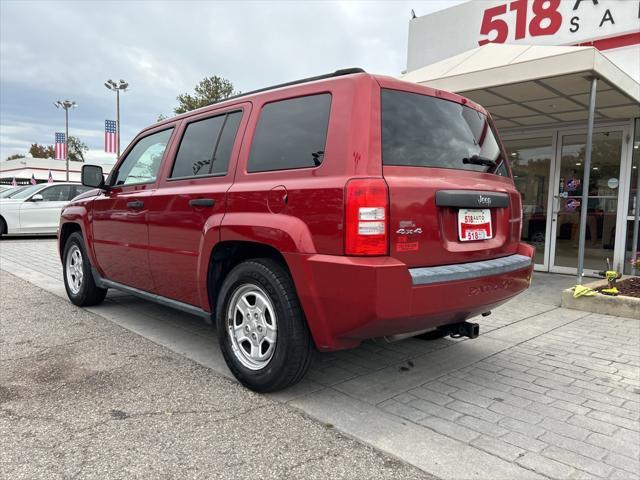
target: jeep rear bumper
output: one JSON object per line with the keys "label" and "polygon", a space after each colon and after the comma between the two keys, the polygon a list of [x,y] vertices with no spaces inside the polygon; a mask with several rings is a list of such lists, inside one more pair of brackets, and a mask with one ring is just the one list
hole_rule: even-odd
{"label": "jeep rear bumper", "polygon": [[285,254],[312,334],[318,348],[324,351],[355,347],[364,339],[426,330],[450,323],[460,322],[492,309],[526,289],[530,283],[533,266],[533,247],[521,242],[517,254],[492,260],[447,266],[408,269],[405,264],[391,257],[352,257],[315,254],[311,255]]}

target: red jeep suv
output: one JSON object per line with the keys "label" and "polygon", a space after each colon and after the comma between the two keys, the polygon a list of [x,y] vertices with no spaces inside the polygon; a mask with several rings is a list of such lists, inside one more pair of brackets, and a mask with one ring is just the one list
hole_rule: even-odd
{"label": "red jeep suv", "polygon": [[77,306],[101,303],[110,287],[200,316],[217,325],[219,343],[229,368],[243,385],[260,392],[279,390],[302,379],[315,352],[351,348],[372,337],[401,337],[421,334],[477,337],[478,325],[464,320],[487,312],[527,288],[531,280],[533,248],[520,242],[522,208],[505,152],[489,114],[480,106],[458,95],[351,68],[238,96],[152,125],[135,137],[105,181],[100,166],[83,166],[83,184],[97,188],[73,200],[60,215],[59,247],[68,297]]}

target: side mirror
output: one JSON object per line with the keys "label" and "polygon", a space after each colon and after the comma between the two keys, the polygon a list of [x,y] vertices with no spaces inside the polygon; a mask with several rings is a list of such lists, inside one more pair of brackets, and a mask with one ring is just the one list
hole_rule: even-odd
{"label": "side mirror", "polygon": [[43,196],[40,194],[36,194],[32,196],[30,200],[34,202],[39,202],[44,200]]}
{"label": "side mirror", "polygon": [[102,167],[94,165],[83,165],[81,173],[81,183],[85,186],[96,188],[104,188],[105,186],[103,172]]}

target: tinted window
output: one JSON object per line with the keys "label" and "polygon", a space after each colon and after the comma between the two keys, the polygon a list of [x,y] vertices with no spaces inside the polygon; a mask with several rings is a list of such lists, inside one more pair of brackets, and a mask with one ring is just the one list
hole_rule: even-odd
{"label": "tinted window", "polygon": [[173,129],[168,129],[148,136],[141,139],[136,144],[130,151],[116,173],[115,185],[143,183],[147,183],[155,181],[165,150],[172,133]]}
{"label": "tinted window", "polygon": [[56,186],[48,187],[39,192],[42,196],[44,201],[69,201],[72,197],[73,185],[58,185]]}
{"label": "tinted window", "polygon": [[[382,146],[383,164],[407,166],[451,168],[486,172],[490,171],[502,175],[507,175],[504,156],[490,122],[485,115],[473,109],[454,102],[414,93],[382,89]],[[470,159],[473,155],[496,162],[497,166],[478,165],[462,162],[465,158]]]}
{"label": "tinted window", "polygon": [[215,147],[226,115],[222,115],[188,124],[180,145],[172,171],[171,177],[187,177],[203,175],[208,175],[210,169],[214,154]]}
{"label": "tinted window", "polygon": [[226,174],[231,151],[241,116],[241,112],[234,112],[227,115],[221,115],[188,124],[180,145],[173,168],[171,178],[188,177],[215,174]]}
{"label": "tinted window", "polygon": [[248,166],[248,172],[254,172],[301,168],[318,166],[323,161],[331,101],[331,94],[321,94],[276,102],[268,104],[263,107],[253,140]]}
{"label": "tinted window", "polygon": [[235,112],[228,115],[216,150],[212,167],[211,173],[216,174],[226,174],[237,132],[242,116],[242,112]]}

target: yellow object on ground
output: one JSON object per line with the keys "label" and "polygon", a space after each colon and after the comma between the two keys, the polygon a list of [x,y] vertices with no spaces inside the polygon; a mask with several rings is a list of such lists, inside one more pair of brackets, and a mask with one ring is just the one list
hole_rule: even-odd
{"label": "yellow object on ground", "polygon": [[596,292],[590,288],[582,285],[577,285],[573,287],[573,297],[576,298],[583,296],[591,297],[596,295]]}
{"label": "yellow object on ground", "polygon": [[602,288],[601,293],[607,295],[615,296],[619,295],[619,290],[615,287],[611,288],[603,289]]}

